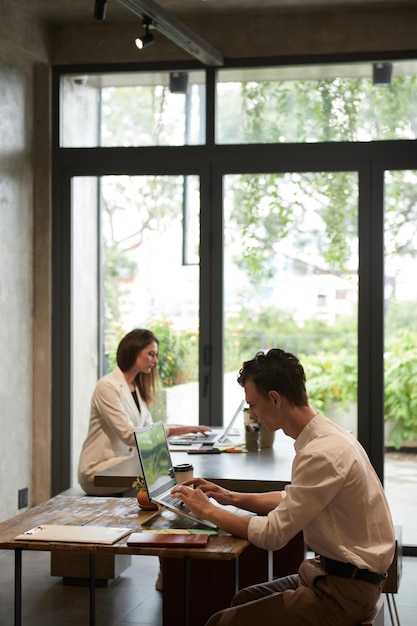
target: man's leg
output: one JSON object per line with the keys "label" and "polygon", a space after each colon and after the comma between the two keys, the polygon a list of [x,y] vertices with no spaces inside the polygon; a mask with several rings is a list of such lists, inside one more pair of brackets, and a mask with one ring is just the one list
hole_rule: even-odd
{"label": "man's leg", "polygon": [[314,608],[317,604],[314,591],[308,587],[300,584],[299,575],[291,575],[268,583],[251,586],[240,591],[233,599],[231,607],[215,614],[207,622],[206,626],[252,626],[257,623],[263,626],[275,626],[279,624],[287,626],[323,626],[324,622],[320,621],[319,617],[314,615],[316,611]]}
{"label": "man's leg", "polygon": [[294,575],[278,579],[272,582],[253,586],[242,590],[233,598],[231,607],[215,614],[208,621],[206,626],[251,626],[258,624],[265,626],[332,626],[336,623],[340,626],[354,626],[367,616],[377,601],[381,592],[380,587],[348,579],[342,579],[326,575],[317,564],[311,561],[305,561],[300,568],[300,575]]}

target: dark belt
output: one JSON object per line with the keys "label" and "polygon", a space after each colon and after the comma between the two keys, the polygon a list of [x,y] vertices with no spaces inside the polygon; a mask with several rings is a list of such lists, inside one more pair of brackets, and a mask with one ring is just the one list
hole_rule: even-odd
{"label": "dark belt", "polygon": [[341,562],[322,556],[320,558],[321,564],[327,573],[334,576],[339,577],[365,581],[372,584],[378,585],[386,579],[387,574],[380,574],[364,569],[360,569],[353,565],[353,564]]}

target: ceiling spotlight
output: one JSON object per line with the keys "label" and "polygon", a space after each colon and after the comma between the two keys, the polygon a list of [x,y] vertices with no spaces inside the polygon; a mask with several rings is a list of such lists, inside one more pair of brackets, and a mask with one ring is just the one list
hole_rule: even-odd
{"label": "ceiling spotlight", "polygon": [[105,20],[106,16],[107,2],[107,0],[95,0],[94,17],[96,19],[101,21]]}
{"label": "ceiling spotlight", "polygon": [[373,65],[373,85],[378,86],[387,86],[391,85],[392,81],[392,63],[386,62],[374,62]]}
{"label": "ceiling spotlight", "polygon": [[155,39],[154,35],[149,32],[149,29],[152,24],[152,20],[145,17],[143,21],[143,25],[145,26],[145,34],[141,37],[136,38],[135,41],[136,46],[140,49],[143,49],[148,46],[154,43]]}
{"label": "ceiling spotlight", "polygon": [[162,34],[203,64],[209,66],[224,66],[224,61],[223,56],[214,48],[203,39],[174,16],[162,8],[158,3],[153,0],[118,0],[142,19],[147,18],[152,21],[152,26]]}

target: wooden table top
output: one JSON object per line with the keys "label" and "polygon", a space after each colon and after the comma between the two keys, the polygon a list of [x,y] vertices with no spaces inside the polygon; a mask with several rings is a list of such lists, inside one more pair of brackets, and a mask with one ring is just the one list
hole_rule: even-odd
{"label": "wooden table top", "polygon": [[58,495],[44,503],[19,514],[0,524],[0,549],[50,551],[67,551],[138,555],[143,554],[165,557],[181,557],[188,556],[192,558],[203,559],[230,560],[239,556],[249,544],[247,540],[233,537],[222,531],[216,536],[210,536],[207,546],[202,548],[187,549],[182,547],[167,548],[134,547],[126,545],[129,535],[112,545],[101,544],[13,540],[17,535],[42,524],[89,525],[131,528],[132,532],[141,532],[143,524],[156,513],[141,511],[135,498],[75,496]]}
{"label": "wooden table top", "polygon": [[[294,440],[277,431],[273,448],[266,448],[256,452],[240,453],[224,453],[213,455],[189,455],[185,452],[171,451],[172,461],[174,465],[185,463],[192,463],[194,470],[194,476],[204,477],[233,490],[242,491],[265,491],[282,489],[291,481],[291,469],[294,456]],[[94,481],[96,486],[130,488],[133,482],[140,472],[138,455],[136,451],[132,455],[110,469],[97,473]]]}

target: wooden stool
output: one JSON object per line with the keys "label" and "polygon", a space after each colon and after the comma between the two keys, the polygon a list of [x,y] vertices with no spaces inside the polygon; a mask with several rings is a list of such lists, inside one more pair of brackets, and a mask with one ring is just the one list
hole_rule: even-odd
{"label": "wooden stool", "polygon": [[380,598],[374,610],[370,616],[361,622],[359,626],[384,626],[384,603],[382,598]]}

